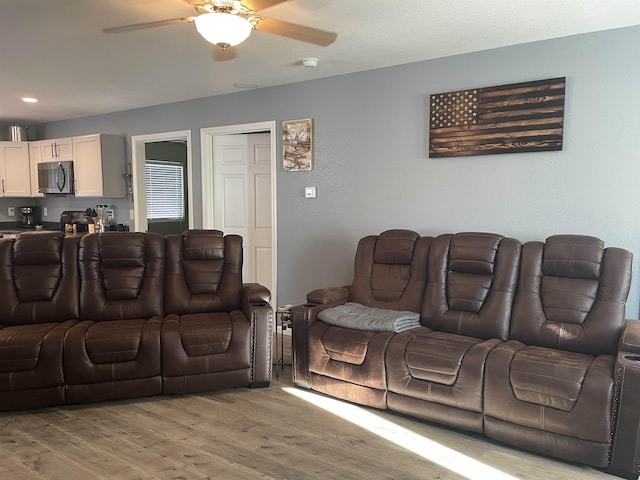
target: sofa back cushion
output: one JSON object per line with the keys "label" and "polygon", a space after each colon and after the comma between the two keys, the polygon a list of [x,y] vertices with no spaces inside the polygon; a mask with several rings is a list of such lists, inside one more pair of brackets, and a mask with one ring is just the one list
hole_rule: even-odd
{"label": "sofa back cushion", "polygon": [[165,308],[166,313],[182,314],[232,310],[241,308],[242,274],[243,257],[242,244],[242,237],[235,235],[223,236],[223,232],[216,230],[191,230],[179,235],[167,235],[166,240],[166,269]]}
{"label": "sofa back cushion", "polygon": [[0,324],[7,325],[59,322],[79,318],[79,282],[77,266],[77,238],[66,238],[62,232],[28,232],[20,234],[16,239],[1,239],[0,245]]}
{"label": "sofa back cushion", "polygon": [[369,236],[362,238],[358,244],[355,259],[354,278],[350,291],[350,301],[373,307],[419,312],[426,279],[427,258],[431,237],[421,237],[414,231],[396,229],[386,231],[377,236]]}
{"label": "sofa back cushion", "polygon": [[428,274],[425,294],[422,305],[422,324],[436,330],[481,338],[497,338],[506,339],[509,331],[509,321],[516,284],[521,245],[517,240],[490,233],[460,233],[441,235],[433,240],[428,259]]}
{"label": "sofa back cushion", "polygon": [[606,248],[601,240],[594,237],[575,235],[557,235],[548,238],[545,242],[528,242],[523,246],[522,263],[514,305],[510,336],[528,344],[567,350],[595,355],[615,353],[625,317],[625,304],[630,286],[632,257],[630,252],[616,248]]}
{"label": "sofa back cushion", "polygon": [[155,233],[108,232],[100,234],[85,235],[80,241],[79,260],[81,284],[80,301],[81,319],[95,321],[125,319],[144,319],[163,314],[164,278],[164,237]]}

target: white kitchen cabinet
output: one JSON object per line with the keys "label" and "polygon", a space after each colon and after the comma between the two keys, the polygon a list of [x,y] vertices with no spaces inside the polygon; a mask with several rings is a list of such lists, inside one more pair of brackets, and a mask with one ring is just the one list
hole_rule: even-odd
{"label": "white kitchen cabinet", "polygon": [[39,142],[42,148],[41,159],[42,162],[56,162],[73,160],[73,146],[72,137],[67,138],[62,138],[47,140],[42,140]]}
{"label": "white kitchen cabinet", "polygon": [[42,162],[42,141],[33,141],[29,143],[29,155],[30,173],[31,193],[31,197],[42,197],[45,195],[39,192],[38,179],[38,163]]}
{"label": "white kitchen cabinet", "polygon": [[126,194],[124,174],[125,170],[125,149],[124,136],[96,134],[77,137],[73,137],[73,151],[75,190],[76,197],[88,197],[121,198]]}
{"label": "white kitchen cabinet", "polygon": [[27,197],[31,196],[30,164],[29,161],[29,146],[28,142],[8,142],[2,141],[0,144],[0,167],[1,187],[0,196],[7,197]]}

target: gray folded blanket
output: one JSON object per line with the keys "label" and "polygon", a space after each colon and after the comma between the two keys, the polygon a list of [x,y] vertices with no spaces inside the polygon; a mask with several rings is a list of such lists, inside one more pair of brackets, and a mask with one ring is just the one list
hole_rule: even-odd
{"label": "gray folded blanket", "polygon": [[375,331],[379,332],[386,331],[398,333],[407,330],[420,326],[420,314],[415,312],[407,311],[400,311],[370,307],[365,306],[354,302],[347,302],[347,303],[326,309],[322,311],[318,314],[318,318],[326,323],[337,326],[353,329]]}

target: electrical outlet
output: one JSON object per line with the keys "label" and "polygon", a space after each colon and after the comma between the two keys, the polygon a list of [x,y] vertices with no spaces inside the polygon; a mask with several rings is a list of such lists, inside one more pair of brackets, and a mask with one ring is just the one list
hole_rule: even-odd
{"label": "electrical outlet", "polygon": [[46,217],[48,216],[48,211],[47,207],[44,207],[43,210],[43,216]]}
{"label": "electrical outlet", "polygon": [[15,216],[15,208],[13,207],[8,207],[8,216],[12,217]]}
{"label": "electrical outlet", "polygon": [[135,218],[135,216],[134,209],[130,209],[129,211],[130,215],[130,220],[134,220]]}

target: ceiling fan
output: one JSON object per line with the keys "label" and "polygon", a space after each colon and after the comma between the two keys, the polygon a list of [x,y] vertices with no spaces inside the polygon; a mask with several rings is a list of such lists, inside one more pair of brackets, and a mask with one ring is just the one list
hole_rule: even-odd
{"label": "ceiling fan", "polygon": [[337,37],[336,33],[265,17],[257,14],[261,10],[290,0],[182,0],[194,7],[198,14],[195,16],[171,19],[113,27],[103,29],[103,33],[117,33],[181,23],[195,23],[196,29],[206,40],[224,50],[232,46],[238,45],[248,38],[252,30],[256,30],[322,46],[327,46],[333,43]]}

